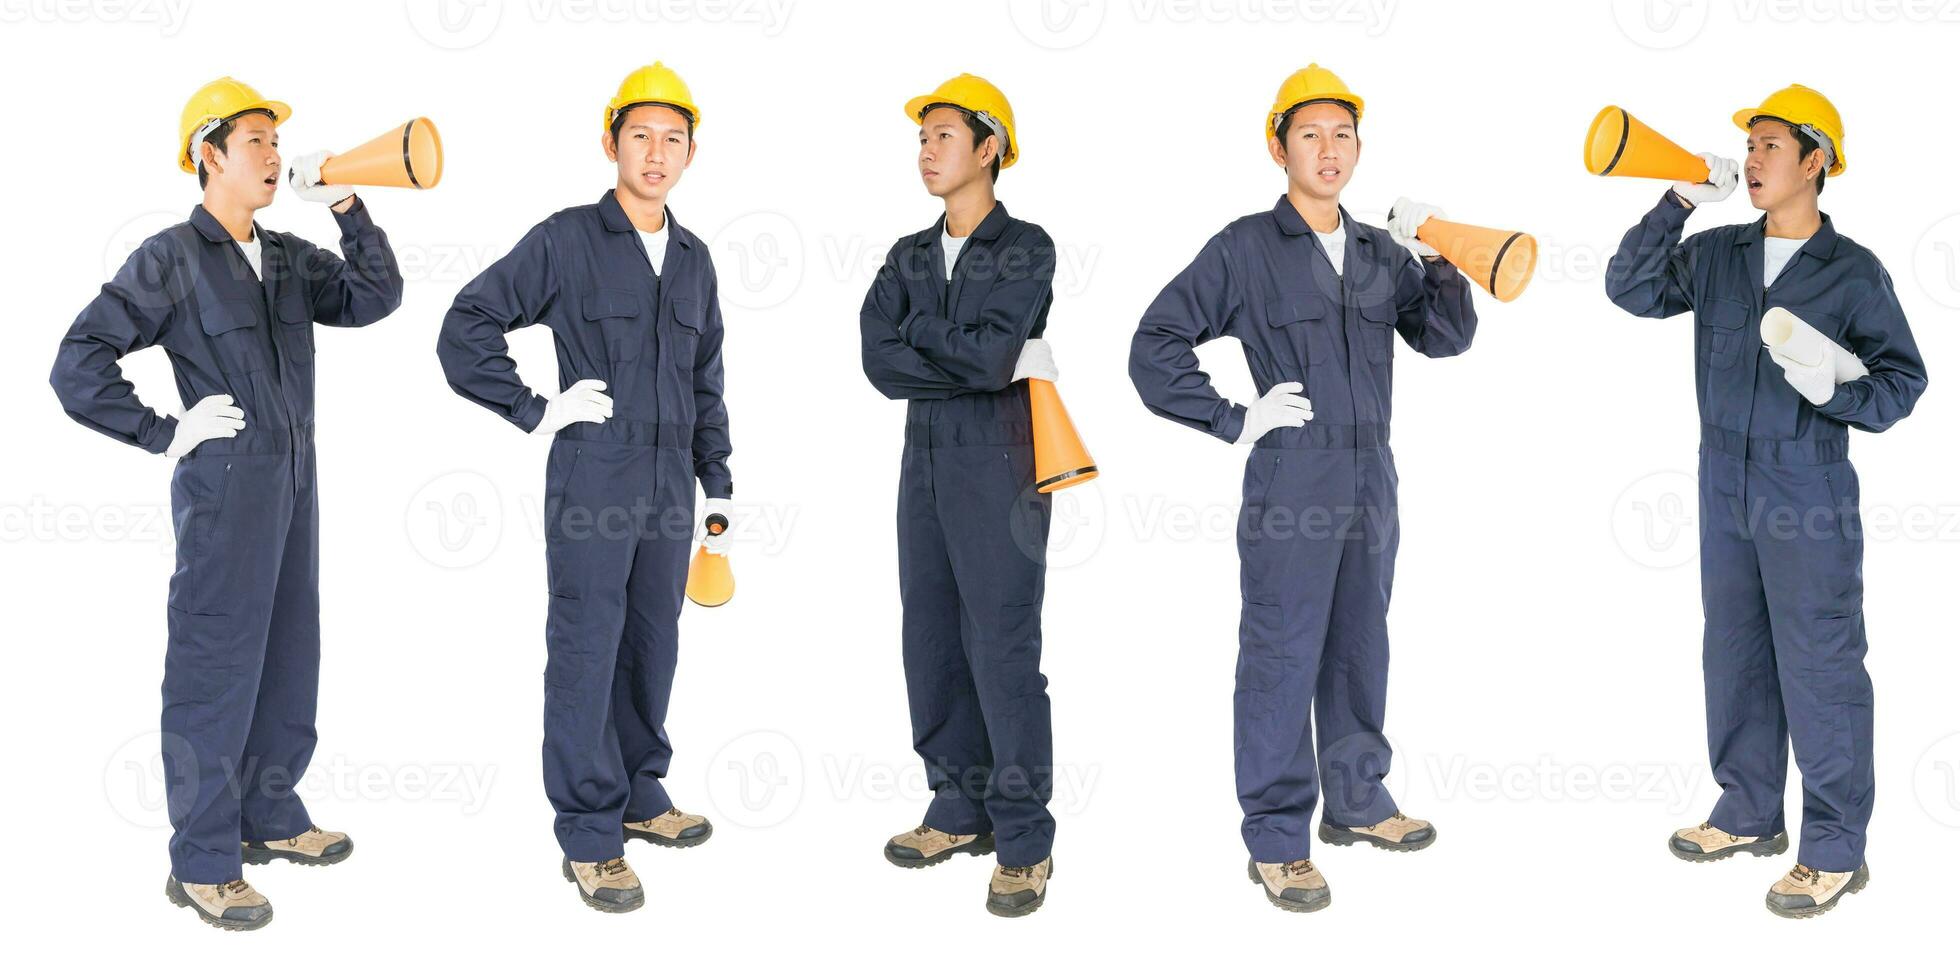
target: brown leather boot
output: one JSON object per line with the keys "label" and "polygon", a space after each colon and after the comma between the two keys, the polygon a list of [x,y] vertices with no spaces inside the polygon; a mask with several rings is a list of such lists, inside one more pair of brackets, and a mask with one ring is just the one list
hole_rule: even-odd
{"label": "brown leather boot", "polygon": [[1436,830],[1429,822],[1408,817],[1397,811],[1390,817],[1378,823],[1363,827],[1345,827],[1324,821],[1319,826],[1318,837],[1321,842],[1346,847],[1360,841],[1381,849],[1404,852],[1421,850],[1431,845],[1436,839]]}
{"label": "brown leather boot", "polygon": [[989,912],[1001,917],[1020,917],[1033,913],[1044,903],[1046,883],[1052,877],[1053,865],[1051,856],[1032,867],[1006,867],[996,866],[990,884],[986,907]]}
{"label": "brown leather boot", "polygon": [[922,824],[917,828],[889,839],[884,849],[884,855],[889,862],[902,868],[921,868],[944,862],[956,854],[964,853],[978,856],[993,853],[995,837],[990,833],[959,835],[937,830]]}
{"label": "brown leather boot", "polygon": [[665,813],[645,821],[624,823],[624,836],[628,839],[645,840],[660,846],[685,848],[696,846],[706,841],[713,833],[712,825],[705,817],[684,813],[676,808],[671,808]]}
{"label": "brown leather boot", "polygon": [[281,840],[242,842],[242,859],[246,864],[259,865],[268,864],[275,860],[284,860],[303,865],[320,866],[335,864],[349,857],[353,849],[351,838],[345,833],[325,831],[315,826],[295,837]]}
{"label": "brown leather boot", "polygon": [[1822,872],[1798,863],[1792,870],[1770,888],[1765,899],[1767,909],[1779,916],[1789,918],[1809,918],[1830,911],[1844,895],[1861,891],[1869,881],[1868,866],[1864,865],[1852,872]]}
{"label": "brown leather boot", "polygon": [[242,879],[220,884],[181,883],[173,875],[166,882],[166,897],[176,906],[193,908],[203,922],[228,931],[248,931],[260,928],[272,921],[273,909],[266,899]]}
{"label": "brown leather boot", "polygon": [[1772,856],[1784,853],[1788,846],[1788,834],[1780,833],[1768,838],[1732,835],[1715,827],[1708,821],[1697,826],[1678,830],[1669,839],[1670,853],[1683,860],[1700,863],[1721,860],[1739,853],[1752,854],[1758,856]]}
{"label": "brown leather boot", "polygon": [[1331,890],[1324,877],[1309,859],[1278,863],[1248,862],[1248,872],[1250,880],[1261,883],[1270,903],[1286,911],[1305,913],[1326,908],[1331,902]]}
{"label": "brown leather boot", "polygon": [[621,913],[639,909],[644,903],[644,892],[640,881],[622,857],[602,862],[575,862],[565,858],[561,869],[565,879],[578,885],[581,898],[587,906],[603,912]]}

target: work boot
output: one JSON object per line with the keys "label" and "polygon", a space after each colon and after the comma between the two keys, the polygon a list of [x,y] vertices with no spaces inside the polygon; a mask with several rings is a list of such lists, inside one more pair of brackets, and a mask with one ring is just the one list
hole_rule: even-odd
{"label": "work boot", "polygon": [[323,866],[337,863],[349,857],[353,849],[351,838],[347,834],[322,830],[314,825],[298,836],[287,839],[255,842],[250,841],[242,842],[242,859],[245,864],[259,865],[268,864],[275,860],[284,860],[307,866]]}
{"label": "work boot", "polygon": [[648,820],[624,823],[624,836],[628,839],[645,840],[660,846],[686,848],[698,845],[706,841],[713,833],[712,825],[705,817],[684,813],[676,808],[671,808],[664,813]]}
{"label": "work boot", "polygon": [[1800,863],[1768,889],[1765,899],[1766,906],[1773,914],[1788,918],[1808,918],[1830,911],[1844,895],[1861,891],[1869,881],[1868,866],[1862,865],[1853,872],[1819,872]]}
{"label": "work boot", "polygon": [[1018,917],[1031,914],[1043,904],[1047,881],[1052,877],[1053,865],[1051,856],[1031,867],[996,867],[992,875],[986,907],[989,912],[1001,917]]}
{"label": "work boot", "polygon": [[1678,858],[1692,862],[1707,862],[1721,860],[1738,853],[1745,853],[1760,856],[1772,856],[1784,853],[1788,846],[1787,834],[1780,833],[1768,838],[1732,835],[1715,827],[1709,822],[1704,822],[1697,826],[1676,831],[1669,839],[1670,852]]}
{"label": "work boot", "polygon": [[271,921],[273,910],[268,900],[242,879],[216,885],[208,884],[181,883],[172,875],[166,882],[166,897],[176,906],[193,908],[204,922],[228,931],[246,931],[259,929]]}
{"label": "work boot", "polygon": [[950,834],[923,824],[913,830],[891,838],[883,850],[888,862],[903,868],[922,868],[946,861],[956,854],[965,853],[978,856],[992,853],[994,849],[994,835],[990,832],[973,835]]}
{"label": "work boot", "polygon": [[1323,820],[1319,827],[1318,836],[1320,841],[1339,846],[1348,846],[1358,842],[1365,842],[1381,849],[1404,852],[1421,850],[1431,845],[1436,839],[1436,830],[1429,822],[1408,817],[1398,811],[1383,821],[1365,827],[1344,827]]}
{"label": "work boot", "polygon": [[1287,911],[1304,913],[1320,910],[1331,904],[1331,891],[1324,877],[1310,860],[1303,859],[1290,862],[1276,863],[1248,862],[1249,880],[1262,883],[1267,899],[1275,906]]}
{"label": "work boot", "polygon": [[601,862],[575,862],[565,858],[561,869],[565,879],[578,884],[581,897],[585,904],[602,912],[621,913],[639,909],[644,903],[644,892],[639,880],[622,857]]}

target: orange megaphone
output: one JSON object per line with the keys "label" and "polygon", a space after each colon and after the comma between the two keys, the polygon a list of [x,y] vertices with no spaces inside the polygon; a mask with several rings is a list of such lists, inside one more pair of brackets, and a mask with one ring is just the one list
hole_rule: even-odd
{"label": "orange megaphone", "polygon": [[420,189],[434,188],[442,176],[443,159],[440,135],[430,119],[418,117],[351,150],[331,157],[321,166],[321,181],[328,184],[396,187]]}
{"label": "orange megaphone", "polygon": [[[732,597],[735,586],[731,565],[726,555],[714,555],[702,544],[690,563],[685,591],[687,598],[704,607],[715,607],[727,603]],[[709,536],[725,533],[729,522],[725,515],[713,512],[705,520]]]}
{"label": "orange megaphone", "polygon": [[1048,493],[1088,481],[1099,475],[1098,469],[1082,442],[1052,382],[1030,377],[1028,384],[1036,478],[1035,490]]}
{"label": "orange megaphone", "polygon": [[1501,302],[1508,302],[1520,295],[1528,284],[1535,269],[1536,239],[1524,232],[1494,229],[1459,223],[1432,217],[1417,228],[1417,239],[1433,248]]}
{"label": "orange megaphone", "polygon": [[1620,107],[1608,105],[1596,115],[1586,136],[1585,163],[1587,170],[1595,175],[1656,178],[1700,183],[1707,180],[1710,171],[1704,161],[1651,129]]}

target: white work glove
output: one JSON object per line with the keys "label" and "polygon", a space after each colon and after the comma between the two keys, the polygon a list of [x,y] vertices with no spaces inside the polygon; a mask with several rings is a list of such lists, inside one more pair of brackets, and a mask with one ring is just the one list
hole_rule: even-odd
{"label": "white work glove", "polygon": [[340,204],[356,192],[350,186],[325,184],[321,182],[321,166],[334,154],[324,151],[302,155],[293,160],[289,168],[289,182],[298,196],[307,201],[331,206]]}
{"label": "white work glove", "polygon": [[1275,385],[1246,409],[1243,428],[1235,444],[1251,444],[1273,429],[1300,427],[1313,418],[1311,402],[1300,394],[1305,386],[1299,382],[1282,382]]}
{"label": "white work glove", "polygon": [[1722,201],[1734,191],[1738,183],[1739,167],[1736,161],[1708,153],[1698,154],[1708,167],[1709,175],[1705,182],[1697,183],[1678,181],[1672,185],[1674,192],[1692,207]]}
{"label": "white work glove", "polygon": [[1392,207],[1387,222],[1387,227],[1394,240],[1421,258],[1437,257],[1440,253],[1434,248],[1420,241],[1416,236],[1421,225],[1432,217],[1447,219],[1446,215],[1436,207],[1401,196]]}
{"label": "white work glove", "polygon": [[[726,556],[730,552],[733,542],[731,531],[734,514],[731,500],[724,498],[708,498],[701,511],[703,524],[700,543],[711,555]],[[720,514],[727,523],[720,533],[709,533],[706,524],[709,516]]]}
{"label": "white work glove", "polygon": [[1053,382],[1057,379],[1058,371],[1053,358],[1052,348],[1043,338],[1030,338],[1024,344],[1018,357],[1011,382],[1031,378]]}
{"label": "white work glove", "polygon": [[206,396],[185,412],[178,420],[173,437],[163,454],[169,458],[182,458],[207,439],[232,438],[246,426],[242,409],[234,405],[232,397],[228,393]]}
{"label": "white work glove", "polygon": [[544,415],[534,432],[542,435],[554,433],[568,425],[581,422],[602,423],[612,416],[612,398],[602,393],[607,383],[598,380],[585,379],[576,382],[559,394],[548,399]]}
{"label": "white work glove", "polygon": [[1817,366],[1807,366],[1783,359],[1776,359],[1783,368],[1785,379],[1798,393],[1815,406],[1821,406],[1831,400],[1836,391],[1835,364],[1828,358]]}

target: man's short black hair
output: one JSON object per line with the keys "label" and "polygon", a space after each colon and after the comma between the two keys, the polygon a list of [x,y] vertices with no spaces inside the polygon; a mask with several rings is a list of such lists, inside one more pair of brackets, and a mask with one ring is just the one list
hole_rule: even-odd
{"label": "man's short black hair", "polygon": [[660,106],[674,110],[686,120],[689,142],[692,143],[695,121],[693,113],[681,107],[670,103],[649,101],[630,104],[621,108],[614,113],[610,128],[611,135],[616,147],[627,116],[632,109],[648,106]]}
{"label": "man's short black hair", "polygon": [[[264,115],[276,124],[278,119],[267,109],[254,108],[242,111],[224,119],[206,135],[202,142],[213,144],[221,155],[226,153],[226,142],[235,128],[235,121],[244,116],[255,113]],[[201,190],[206,186],[208,178],[198,147],[192,147],[191,150]]]}
{"label": "man's short black hair", "polygon": [[[1759,121],[1767,120],[1781,123],[1787,127],[1796,141],[1799,149],[1799,160],[1806,159],[1812,151],[1820,148],[1821,144],[1806,133],[1797,125],[1779,117],[1765,116],[1755,116],[1749,121],[1752,127]],[[1826,172],[1831,168],[1828,158],[1825,166],[1821,168],[1815,179],[1816,191],[1820,196],[1824,188]]]}
{"label": "man's short black hair", "polygon": [[[948,108],[956,110],[961,116],[970,130],[973,138],[972,146],[976,151],[983,145],[987,137],[995,135],[993,130],[984,123],[976,112],[955,104],[946,102],[928,104],[920,112],[921,123],[926,115],[938,108]],[[990,178],[997,183],[1002,160],[1008,149],[1003,136],[1002,143],[990,168]]]}
{"label": "man's short black hair", "polygon": [[1292,117],[1297,110],[1306,106],[1321,103],[1331,103],[1339,105],[1348,110],[1354,121],[1354,125],[1358,136],[1358,112],[1355,105],[1344,100],[1332,99],[1316,99],[1299,103],[1287,109],[1276,126],[1275,134],[1283,149]]}

